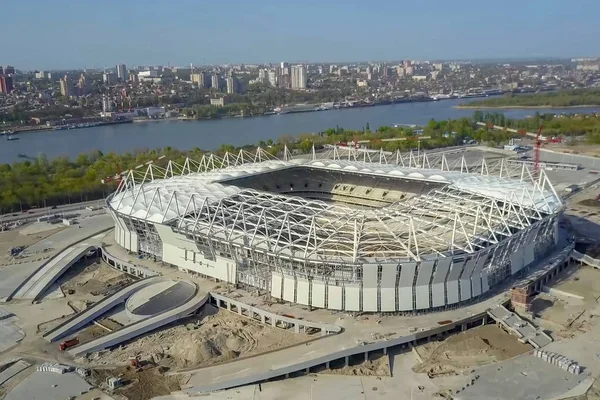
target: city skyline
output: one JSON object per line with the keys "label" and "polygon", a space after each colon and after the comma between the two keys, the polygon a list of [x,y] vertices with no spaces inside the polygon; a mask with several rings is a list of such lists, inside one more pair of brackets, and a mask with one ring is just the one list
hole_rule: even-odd
{"label": "city skyline", "polygon": [[[352,60],[451,59],[529,58],[593,56],[600,53],[596,39],[600,34],[600,28],[593,20],[600,6],[597,2],[579,0],[569,3],[569,7],[555,0],[545,2],[542,13],[537,5],[509,0],[499,9],[469,0],[450,3],[434,0],[425,9],[418,4],[400,4],[384,1],[375,8],[355,1],[344,2],[344,7],[310,1],[297,5],[266,0],[257,5],[234,0],[226,10],[214,4],[204,4],[200,8],[194,1],[182,0],[168,9],[136,0],[125,4],[110,0],[99,5],[76,3],[72,0],[60,0],[51,4],[37,2],[36,13],[30,13],[30,5],[13,2],[4,6],[3,13],[11,16],[0,28],[0,33],[7,37],[19,32],[18,39],[4,44],[3,62],[25,69],[43,69],[100,68],[121,63],[128,65],[176,65],[203,64],[276,63],[282,60],[292,62],[347,62]],[[197,9],[198,13],[180,11]],[[57,25],[56,20],[66,21]]]}

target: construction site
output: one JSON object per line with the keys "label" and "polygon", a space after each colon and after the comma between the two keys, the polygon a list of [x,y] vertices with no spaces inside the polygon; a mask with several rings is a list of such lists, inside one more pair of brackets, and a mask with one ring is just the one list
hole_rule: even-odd
{"label": "construction site", "polygon": [[[545,151],[530,155],[532,160],[560,163],[568,169],[531,169],[505,151],[468,148],[416,156],[362,152],[358,149],[334,149],[313,159],[256,160],[263,152],[200,160],[197,173],[191,159],[184,167],[169,163],[167,176],[159,178],[157,168],[141,174],[155,177],[146,183],[129,170],[122,173],[122,185],[105,209],[79,212],[78,227],[29,222],[0,234],[0,275],[10,279],[0,286],[4,300],[0,310],[0,399],[17,400],[48,394],[43,398],[180,400],[209,394],[214,399],[398,398],[499,399],[597,399],[598,364],[594,339],[599,332],[600,298],[598,248],[594,238],[600,236],[600,190],[594,169],[581,160]],[[536,349],[558,355],[582,372],[574,374],[535,355]],[[204,217],[226,214],[219,228],[202,224]],[[238,232],[245,229],[249,253],[240,253]],[[287,259],[280,270],[270,252],[275,245],[282,246],[277,256]],[[299,220],[289,202],[311,214],[309,220]],[[272,179],[267,190],[259,184],[264,167]],[[192,180],[195,193],[188,193],[178,180]],[[337,257],[337,264],[319,265],[319,257]],[[519,191],[520,196],[510,196],[510,210],[504,203],[507,190]],[[273,219],[258,206],[277,213]],[[378,224],[392,230],[382,234]]]}

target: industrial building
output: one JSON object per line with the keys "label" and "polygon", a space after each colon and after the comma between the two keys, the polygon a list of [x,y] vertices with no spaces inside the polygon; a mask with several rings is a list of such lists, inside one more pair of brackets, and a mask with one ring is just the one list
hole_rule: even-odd
{"label": "industrial building", "polygon": [[204,156],[200,161],[186,159],[182,165],[171,161],[164,168],[154,164],[125,173],[117,191],[108,198],[107,206],[115,222],[115,238],[118,244],[132,252],[147,255],[185,271],[232,284],[256,288],[276,299],[317,308],[355,312],[420,312],[453,308],[483,298],[497,286],[550,252],[557,242],[557,224],[563,205],[543,170],[533,173],[526,164],[510,165],[503,157],[492,162],[443,152],[431,156],[424,153],[390,154],[360,149],[334,147],[325,152],[293,159],[287,150],[281,159],[275,159],[259,148],[254,154],[246,153]]}

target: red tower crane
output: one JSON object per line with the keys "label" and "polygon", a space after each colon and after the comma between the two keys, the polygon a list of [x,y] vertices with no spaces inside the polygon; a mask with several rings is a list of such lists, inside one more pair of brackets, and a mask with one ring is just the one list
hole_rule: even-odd
{"label": "red tower crane", "polygon": [[123,173],[122,173],[120,165],[117,165],[118,173],[113,176],[109,176],[101,180],[101,183],[104,184],[117,180],[119,186],[123,177]]}
{"label": "red tower crane", "polygon": [[542,123],[541,125],[540,123],[539,129],[536,136],[536,140],[534,152],[534,177],[536,178],[538,177],[539,169],[540,154],[541,140],[541,135],[543,127]]}

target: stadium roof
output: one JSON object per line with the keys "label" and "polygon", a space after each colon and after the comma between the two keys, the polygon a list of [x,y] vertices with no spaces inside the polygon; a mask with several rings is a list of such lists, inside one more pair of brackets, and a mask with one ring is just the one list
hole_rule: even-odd
{"label": "stadium roof", "polygon": [[[558,212],[563,205],[544,173],[535,180],[525,166],[510,171],[506,165],[490,165],[484,159],[468,165],[463,157],[452,166],[442,153],[433,163],[425,153],[412,164],[410,155],[407,163],[389,159],[365,160],[363,156],[323,158],[331,155],[316,155],[303,159],[273,160],[260,150],[255,154],[227,155],[223,158],[207,156],[198,162],[189,159],[182,165],[170,162],[165,169],[152,164],[144,171],[129,171],[118,190],[110,200],[110,206],[118,213],[154,223],[169,224],[185,231],[283,256],[327,262],[356,262],[362,260],[419,259],[457,252],[470,253],[499,242],[550,214]],[[290,168],[295,166],[442,183],[424,195],[419,195],[381,208],[359,209],[340,204],[238,187],[226,182],[231,179]]]}

